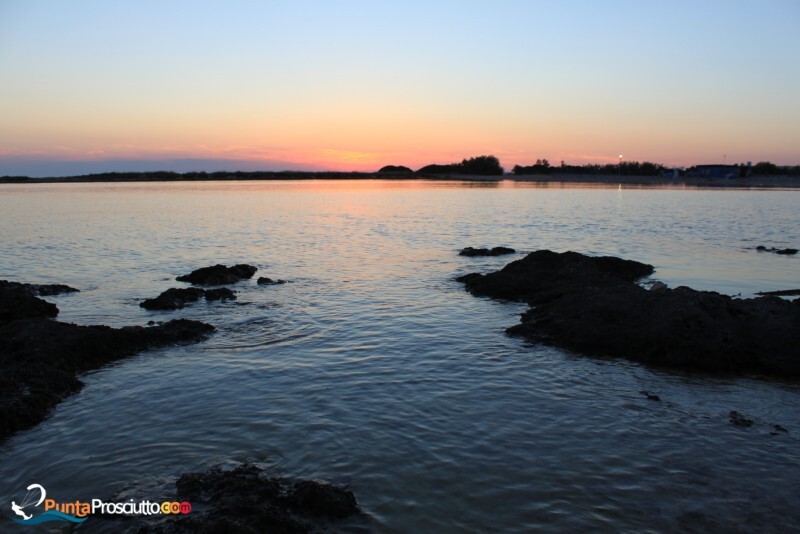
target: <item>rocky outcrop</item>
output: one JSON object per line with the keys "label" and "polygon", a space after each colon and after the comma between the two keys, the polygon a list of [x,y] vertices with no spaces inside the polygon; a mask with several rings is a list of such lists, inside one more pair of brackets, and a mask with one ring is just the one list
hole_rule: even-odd
{"label": "rocky outcrop", "polygon": [[768,296],[800,296],[800,289],[793,289],[789,290],[785,290],[769,291],[756,293],[757,295]]}
{"label": "rocky outcrop", "polygon": [[491,249],[485,248],[480,248],[466,247],[459,252],[460,256],[476,257],[481,256],[497,256],[517,253],[516,250],[508,247],[499,246]]}
{"label": "rocky outcrop", "polygon": [[760,252],[771,252],[780,255],[795,255],[798,253],[798,249],[790,248],[780,249],[773,247],[769,248],[765,246],[761,245],[756,247],[756,250]]}
{"label": "rocky outcrop", "polygon": [[526,302],[534,306],[522,315],[521,324],[508,329],[508,333],[589,355],[622,357],[658,366],[722,373],[761,373],[784,377],[800,377],[800,299],[793,302],[774,297],[736,299],[713,292],[696,291],[687,287],[666,288],[650,291],[636,284],[636,280],[653,272],[653,266],[612,257],[589,257],[573,252],[559,254],[543,249],[511,263],[499,271],[485,275],[473,273],[459,278],[472,294]]}
{"label": "rocky outcrop", "polygon": [[176,483],[177,501],[191,503],[191,513],[175,516],[157,517],[148,522],[146,517],[138,533],[186,532],[199,533],[234,532],[304,532],[333,530],[342,519],[365,522],[352,491],[323,482],[267,476],[259,467],[249,464],[242,464],[231,470],[214,469],[201,473],[190,473],[182,475]]}
{"label": "rocky outcrop", "polygon": [[485,275],[474,273],[456,279],[466,283],[466,289],[476,295],[483,295],[501,299],[540,303],[561,295],[566,291],[588,287],[605,287],[628,286],[638,279],[653,273],[653,266],[633,261],[610,257],[590,257],[574,252],[556,253],[545,249],[528,254],[525,258],[512,262],[499,271]]}
{"label": "rocky outcrop", "polygon": [[0,287],[0,323],[21,319],[32,318],[46,318],[55,317],[59,311],[56,305],[34,296],[31,292],[23,288],[10,286],[12,287]]}
{"label": "rocky outcrop", "polygon": [[204,289],[196,288],[171,288],[161,293],[158,297],[144,300],[140,303],[140,307],[150,310],[172,310],[181,309],[185,307],[187,303],[198,301],[205,293]]}
{"label": "rocky outcrop", "polygon": [[215,288],[217,289],[205,290],[205,297],[207,301],[215,301],[234,300],[237,298],[235,292],[227,288]]}
{"label": "rocky outcrop", "polygon": [[272,279],[267,277],[259,277],[257,281],[258,286],[259,285],[278,285],[288,283],[286,282],[288,281],[279,279],[275,280]]}
{"label": "rocky outcrop", "polygon": [[50,320],[58,313],[57,308],[33,295],[28,288],[5,285],[0,290],[0,439],[16,431],[31,427],[45,419],[54,406],[69,395],[78,391],[83,385],[76,375],[151,348],[202,339],[214,330],[213,326],[196,321],[178,320],[151,327],[136,326],[120,328],[104,326],[82,326]]}
{"label": "rocky outcrop", "polygon": [[0,280],[0,290],[11,288],[23,290],[34,296],[52,296],[64,293],[79,292],[78,289],[62,284],[33,284],[14,282],[4,280]]}
{"label": "rocky outcrop", "polygon": [[68,292],[79,292],[74,288],[59,284],[30,284],[0,280],[0,323],[27,318],[49,318],[54,317],[59,313],[56,305],[39,298],[36,296],[50,296]]}
{"label": "rocky outcrop", "polygon": [[224,285],[236,283],[242,280],[252,278],[258,268],[245,264],[240,264],[230,267],[218,263],[217,265],[201,268],[191,272],[190,274],[177,277],[176,280],[202,286]]}
{"label": "rocky outcrop", "polygon": [[747,418],[739,412],[735,411],[729,411],[729,420],[734,426],[751,427],[753,424],[753,420]]}
{"label": "rocky outcrop", "polygon": [[145,300],[139,306],[149,310],[174,310],[184,308],[188,303],[195,302],[204,297],[207,301],[228,300],[236,300],[236,294],[231,290],[227,288],[205,289],[192,287],[188,288],[171,288],[163,292],[157,297]]}

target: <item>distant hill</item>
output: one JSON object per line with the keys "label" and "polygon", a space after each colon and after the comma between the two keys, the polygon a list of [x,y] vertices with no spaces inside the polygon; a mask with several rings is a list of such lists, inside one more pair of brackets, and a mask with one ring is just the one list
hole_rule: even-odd
{"label": "distant hill", "polygon": [[388,165],[381,168],[377,173],[381,175],[406,175],[413,174],[413,170],[407,167],[403,166]]}

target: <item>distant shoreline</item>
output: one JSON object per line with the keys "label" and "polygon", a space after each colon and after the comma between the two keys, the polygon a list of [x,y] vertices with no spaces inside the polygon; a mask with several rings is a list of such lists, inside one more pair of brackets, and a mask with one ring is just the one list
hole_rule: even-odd
{"label": "distant shoreline", "polygon": [[418,174],[351,172],[271,171],[247,172],[176,173],[170,172],[131,172],[107,173],[60,177],[33,178],[24,176],[0,176],[0,184],[102,183],[153,182],[247,181],[331,180],[409,180],[497,182],[504,181],[550,184],[562,183],[670,187],[751,188],[781,188],[800,189],[800,178],[793,176],[759,176],[743,178],[709,178],[687,177],[672,178],[659,176],[636,176],[569,174],[483,176],[456,174]]}

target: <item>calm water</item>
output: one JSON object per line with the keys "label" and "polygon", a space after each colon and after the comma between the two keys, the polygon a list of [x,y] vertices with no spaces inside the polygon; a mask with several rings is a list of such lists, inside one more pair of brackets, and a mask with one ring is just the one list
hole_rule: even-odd
{"label": "calm water", "polygon": [[[408,182],[269,182],[0,186],[0,279],[68,283],[83,292],[51,298],[61,309],[60,320],[118,326],[186,316],[215,324],[219,331],[205,343],[151,351],[84,377],[86,388],[60,405],[49,420],[0,444],[0,502],[8,502],[34,481],[63,501],[121,494],[138,499],[159,498],[180,473],[243,460],[259,461],[284,474],[348,482],[379,530],[424,532],[552,529],[785,531],[800,526],[800,386],[756,379],[713,379],[656,372],[632,363],[584,358],[503,335],[525,306],[471,297],[451,278],[467,272],[495,270],[514,258],[459,258],[461,247],[507,245],[526,252],[542,248],[615,255],[655,264],[655,280],[733,294],[800,287],[800,258],[755,253],[754,246],[800,246],[799,192],[574,188],[540,188],[524,185]],[[257,264],[258,275],[291,280],[284,286],[258,287],[253,279],[236,285],[236,303],[196,304],[178,312],[148,312],[138,307],[139,300],[180,285],[173,277],[209,263]],[[736,427],[727,422],[730,409],[756,420],[752,428]],[[645,400],[640,389],[660,395],[662,403]],[[775,423],[788,428],[789,434],[768,435]]]}

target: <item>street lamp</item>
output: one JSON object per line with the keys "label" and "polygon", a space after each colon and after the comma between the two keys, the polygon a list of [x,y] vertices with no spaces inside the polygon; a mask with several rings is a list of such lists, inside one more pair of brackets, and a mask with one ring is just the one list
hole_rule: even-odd
{"label": "street lamp", "polygon": [[623,155],[619,155],[619,163],[618,170],[620,177],[621,175],[621,170]]}

